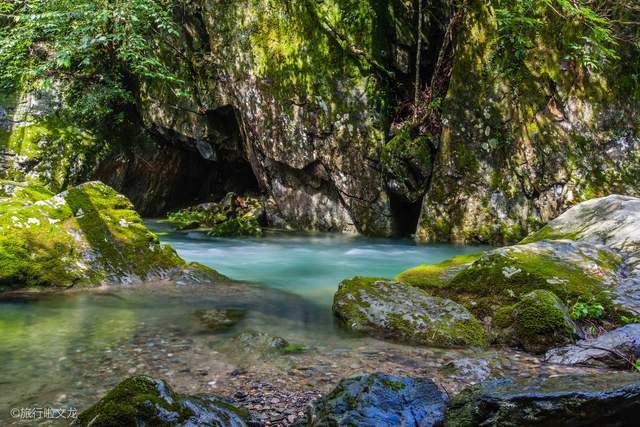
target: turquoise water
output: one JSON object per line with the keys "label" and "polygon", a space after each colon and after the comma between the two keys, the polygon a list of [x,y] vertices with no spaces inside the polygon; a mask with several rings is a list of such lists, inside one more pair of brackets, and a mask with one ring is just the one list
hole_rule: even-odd
{"label": "turquoise water", "polygon": [[[314,349],[303,356],[309,364],[333,363],[334,351],[342,355],[338,369],[346,370],[339,375],[348,375],[354,359],[348,359],[345,352],[378,345],[381,360],[373,365],[381,370],[390,344],[348,334],[337,325],[329,306],[340,281],[356,275],[392,277],[407,268],[421,264],[437,262],[456,255],[486,249],[481,247],[442,245],[418,245],[409,240],[376,239],[332,234],[309,235],[273,233],[261,238],[210,238],[199,232],[178,233],[171,231],[165,223],[150,223],[151,228],[160,233],[162,242],[172,245],[184,259],[203,263],[234,279],[255,284],[230,283],[187,287],[168,282],[50,295],[25,295],[0,298],[0,425],[25,425],[12,417],[10,410],[16,408],[51,407],[85,408],[121,380],[136,373],[146,373],[168,379],[183,391],[210,392],[213,384],[227,385],[230,371],[239,363],[256,364],[252,357],[226,344],[238,333],[250,330],[281,336]],[[248,311],[245,319],[226,334],[210,335],[194,316],[196,309],[239,308]],[[273,380],[281,377],[278,359],[255,367]],[[231,383],[223,393],[234,393]],[[397,360],[412,360],[408,356]]]}
{"label": "turquoise water", "polygon": [[177,250],[178,254],[187,260],[203,263],[234,279],[257,283],[303,296],[323,305],[329,304],[341,280],[359,275],[390,278],[407,269],[421,264],[436,263],[458,255],[486,250],[485,246],[430,245],[418,244],[408,239],[369,238],[342,234],[298,234],[275,232],[260,238],[211,238],[200,232],[170,232],[169,225],[153,222],[149,226],[159,233],[163,242],[169,244]]}

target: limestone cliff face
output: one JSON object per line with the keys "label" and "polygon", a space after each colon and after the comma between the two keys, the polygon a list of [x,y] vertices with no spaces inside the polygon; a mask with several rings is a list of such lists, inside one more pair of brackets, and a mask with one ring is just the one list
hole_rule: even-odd
{"label": "limestone cliff face", "polygon": [[372,6],[361,4],[362,10],[355,11],[365,22],[348,23],[344,5],[336,1],[325,2],[320,6],[305,3],[247,1],[233,2],[203,0],[193,2],[183,16],[186,44],[190,51],[193,104],[170,109],[171,98],[147,86],[144,105],[147,121],[161,128],[168,128],[195,140],[205,141],[218,151],[230,134],[220,129],[219,108],[231,108],[236,114],[226,120],[235,120],[244,144],[241,151],[250,164],[263,192],[272,198],[271,214],[282,217],[292,228],[388,235],[393,232],[390,204],[377,159],[388,130],[384,107],[387,95],[384,79],[376,68],[392,67],[389,52],[380,51],[387,33],[396,38],[393,28],[381,28]]}
{"label": "limestone cliff face", "polygon": [[444,127],[430,187],[424,200],[417,235],[420,240],[476,241],[498,243],[516,241],[578,202],[613,193],[639,195],[640,189],[637,178],[640,172],[640,123],[638,86],[633,81],[638,65],[630,46],[623,43],[618,48],[620,60],[591,72],[567,58],[569,47],[563,39],[572,31],[568,24],[558,22],[558,15],[538,16],[544,24],[521,62],[514,67],[504,63],[504,54],[495,43],[497,34],[495,2],[475,0],[468,5],[463,23],[458,31],[452,77],[443,108]]}
{"label": "limestone cliff face", "polygon": [[[273,0],[190,0],[177,3],[175,14],[184,34],[180,46],[166,45],[165,60],[177,65],[185,85],[172,87],[153,81],[135,82],[136,105],[146,137],[116,145],[119,151],[92,153],[90,137],[80,129],[47,119],[21,126],[9,123],[16,114],[15,101],[0,100],[0,144],[10,156],[27,154],[25,166],[38,173],[66,172],[53,180],[61,189],[89,172],[126,194],[144,215],[157,215],[172,209],[222,197],[227,190],[262,194],[272,224],[303,230],[358,232],[373,235],[410,234],[415,231],[419,240],[500,243],[516,241],[581,200],[612,193],[639,195],[640,127],[637,50],[622,42],[617,50],[620,59],[594,69],[570,58],[572,25],[556,15],[539,15],[540,26],[527,46],[504,46],[495,10],[514,4],[506,0],[433,1],[423,3],[421,63],[417,68],[417,1],[391,0],[326,0],[321,2]],[[412,113],[416,77],[422,89],[416,116]],[[42,152],[44,148],[62,142],[65,149],[58,153]],[[100,158],[100,168],[80,166],[90,165]]]}

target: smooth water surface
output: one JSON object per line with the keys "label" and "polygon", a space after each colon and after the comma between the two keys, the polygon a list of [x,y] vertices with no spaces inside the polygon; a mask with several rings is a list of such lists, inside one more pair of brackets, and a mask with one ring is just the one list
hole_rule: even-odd
{"label": "smooth water surface", "polygon": [[434,245],[419,244],[409,239],[368,238],[360,236],[340,234],[299,234],[275,232],[260,238],[211,238],[200,232],[171,232],[169,226],[160,222],[149,222],[149,226],[160,235],[161,240],[175,248],[180,256],[189,261],[197,261],[213,268],[233,279],[252,282],[297,294],[321,304],[329,304],[341,280],[360,275],[364,276],[392,278],[404,270],[422,264],[436,263],[458,255],[488,250],[486,246]]}
{"label": "smooth water surface", "polygon": [[[310,382],[322,381],[328,386],[339,375],[350,375],[352,366],[367,366],[360,360],[365,356],[373,369],[384,368],[383,363],[412,363],[414,349],[344,333],[334,322],[330,303],[340,281],[358,275],[392,277],[405,269],[419,264],[437,262],[456,255],[484,250],[480,247],[441,245],[419,245],[409,240],[377,239],[331,234],[308,235],[275,233],[262,238],[211,238],[199,232],[178,233],[171,231],[165,223],[150,223],[163,242],[172,245],[183,258],[211,266],[231,278],[253,284],[230,283],[189,287],[167,282],[54,295],[20,296],[0,299],[0,425],[20,425],[10,414],[10,408],[37,407],[74,407],[81,410],[127,376],[146,373],[168,379],[181,390],[192,392],[231,392],[244,383],[232,384],[228,373],[237,366],[252,365],[258,381],[280,381],[282,367],[291,357],[316,368]],[[257,366],[253,356],[232,343],[236,335],[249,329],[280,336],[313,349],[303,355],[270,359]],[[212,334],[193,316],[196,309],[241,308],[248,312],[243,321],[225,334]],[[384,355],[389,347],[405,357]],[[335,377],[327,378],[323,369],[335,369]]]}

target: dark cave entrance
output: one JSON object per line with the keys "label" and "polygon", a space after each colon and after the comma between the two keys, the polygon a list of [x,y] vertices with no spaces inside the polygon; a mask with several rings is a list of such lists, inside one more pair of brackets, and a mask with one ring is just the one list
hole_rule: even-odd
{"label": "dark cave entrance", "polygon": [[115,188],[130,199],[140,214],[146,217],[158,217],[174,210],[207,202],[220,200],[229,192],[245,195],[260,195],[260,186],[246,155],[242,136],[235,109],[231,106],[224,106],[206,113],[207,135],[200,139],[190,138],[171,129],[156,126],[150,129],[151,139],[111,155],[100,164],[95,174],[96,178]]}
{"label": "dark cave entrance", "polygon": [[415,234],[417,227],[422,207],[422,199],[414,202],[408,201],[402,197],[389,191],[390,206],[393,219],[392,223],[393,227],[393,234],[398,237],[408,237]]}

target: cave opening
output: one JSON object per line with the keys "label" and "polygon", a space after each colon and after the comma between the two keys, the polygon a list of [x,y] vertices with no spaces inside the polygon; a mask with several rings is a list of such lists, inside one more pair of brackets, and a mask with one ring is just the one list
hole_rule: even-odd
{"label": "cave opening", "polygon": [[202,203],[221,200],[228,192],[255,196],[260,194],[260,186],[246,155],[242,135],[235,111],[232,106],[224,106],[206,113],[207,135],[200,138],[188,137],[172,129],[156,126],[150,129],[151,138],[111,155],[101,162],[95,173],[96,178],[115,188],[130,199],[140,214],[146,217],[161,217],[172,211]]}
{"label": "cave opening", "polygon": [[397,237],[409,237],[415,234],[417,227],[422,207],[422,200],[414,201],[409,201],[402,197],[390,191],[389,195],[390,205],[392,217],[393,235]]}

